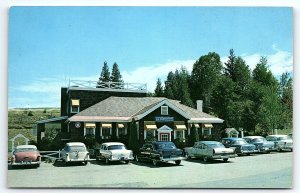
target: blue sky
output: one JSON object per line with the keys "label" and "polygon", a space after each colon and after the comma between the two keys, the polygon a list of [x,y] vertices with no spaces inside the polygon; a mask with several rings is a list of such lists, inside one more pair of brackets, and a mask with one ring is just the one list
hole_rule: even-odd
{"label": "blue sky", "polygon": [[90,80],[98,80],[104,60],[107,61],[111,69],[113,63],[117,62],[123,76],[124,81],[147,83],[149,91],[153,91],[157,78],[165,79],[168,72],[185,65],[188,70],[192,70],[192,65],[200,56],[212,51],[217,52],[224,63],[231,47],[235,50],[236,55],[242,56],[252,70],[261,56],[267,56],[271,70],[277,76],[284,72],[293,72],[293,13],[291,8],[245,7],[226,8],[222,7],[14,7],[9,10],[8,85],[8,107],[60,107],[60,87],[66,85],[69,79]]}

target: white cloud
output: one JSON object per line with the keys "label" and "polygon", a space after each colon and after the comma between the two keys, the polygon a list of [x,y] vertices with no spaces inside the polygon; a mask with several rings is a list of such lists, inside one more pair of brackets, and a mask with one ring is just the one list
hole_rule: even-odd
{"label": "white cloud", "polygon": [[[276,52],[268,55],[259,53],[249,54],[242,54],[241,56],[246,62],[246,63],[252,71],[256,66],[262,56],[266,57],[268,61],[268,66],[271,71],[274,75],[275,76],[279,76],[283,73],[288,72],[290,73],[293,72],[293,58],[292,53],[278,49],[274,43],[271,48]],[[221,57],[221,61],[223,62],[223,65],[228,59],[227,55],[226,57]]]}
{"label": "white cloud", "polygon": [[160,78],[163,82],[166,78],[167,74],[171,71],[175,71],[176,69],[180,69],[182,65],[183,66],[186,67],[189,72],[193,71],[192,70],[193,64],[194,64],[196,60],[176,60],[172,61],[167,61],[166,63],[153,65],[152,66],[140,67],[132,71],[125,71],[121,72],[124,82],[137,83],[147,83],[147,89],[149,92],[153,92],[156,86],[157,79]]}

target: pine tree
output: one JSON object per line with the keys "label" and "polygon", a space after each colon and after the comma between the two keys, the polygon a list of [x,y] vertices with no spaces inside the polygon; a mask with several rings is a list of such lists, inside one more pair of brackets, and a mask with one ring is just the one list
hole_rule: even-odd
{"label": "pine tree", "polygon": [[123,82],[121,74],[117,63],[115,62],[113,65],[112,72],[110,78],[110,79],[112,82],[116,82],[120,83],[118,82]]}
{"label": "pine tree", "polygon": [[100,87],[101,83],[108,82],[110,81],[110,75],[109,68],[106,61],[105,61],[103,66],[102,69],[100,77],[98,83],[97,81],[97,86],[96,86],[97,88],[101,87],[101,85]]}
{"label": "pine tree", "polygon": [[189,141],[187,142],[189,142],[189,146],[194,146],[194,143],[199,141],[199,137],[198,130],[193,123],[192,126],[190,129]]}
{"label": "pine tree", "polygon": [[163,97],[164,96],[163,87],[160,79],[158,78],[156,85],[155,91],[154,95],[157,97]]}

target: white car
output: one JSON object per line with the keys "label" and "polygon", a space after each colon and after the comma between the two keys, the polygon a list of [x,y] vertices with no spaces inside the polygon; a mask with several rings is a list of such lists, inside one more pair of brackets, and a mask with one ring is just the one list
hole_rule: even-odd
{"label": "white car", "polygon": [[267,141],[273,141],[275,145],[275,149],[278,151],[287,150],[293,151],[293,139],[288,136],[289,135],[270,135],[266,137]]}
{"label": "white car", "polygon": [[67,142],[64,148],[61,152],[61,159],[64,161],[67,166],[68,163],[75,162],[81,162],[85,165],[86,165],[89,159],[89,153],[86,148],[85,144],[80,142],[69,142],[68,144]]}
{"label": "white car", "polygon": [[229,158],[234,158],[238,155],[235,154],[233,149],[229,148],[225,148],[225,147],[222,143],[215,141],[198,141],[200,142],[195,142],[194,146],[185,148],[186,156],[188,159],[192,157],[196,157],[203,158],[204,161],[206,162],[211,159],[211,160],[216,159],[223,159],[224,162],[227,162]]}
{"label": "white car", "polygon": [[109,142],[101,144],[100,148],[95,151],[96,160],[101,160],[99,159],[105,160],[106,164],[107,164],[112,161],[123,161],[127,164],[132,160],[134,159],[132,150],[127,150],[127,149],[123,143],[115,142]]}

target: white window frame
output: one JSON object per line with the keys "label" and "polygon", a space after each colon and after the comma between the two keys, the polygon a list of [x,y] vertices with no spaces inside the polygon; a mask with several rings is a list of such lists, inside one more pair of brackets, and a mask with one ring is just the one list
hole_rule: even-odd
{"label": "white window frame", "polygon": [[168,106],[161,106],[161,115],[168,115]]}
{"label": "white window frame", "polygon": [[84,135],[85,137],[87,132],[85,131],[88,129],[93,129],[93,135],[95,135],[95,128],[84,128]]}
{"label": "white window frame", "polygon": [[[79,113],[80,111],[80,99],[71,99],[71,106],[70,104],[71,111],[70,109],[71,113]],[[72,100],[79,100],[79,105],[78,106],[76,105],[72,105]],[[78,107],[77,111],[73,111],[73,107]]]}

